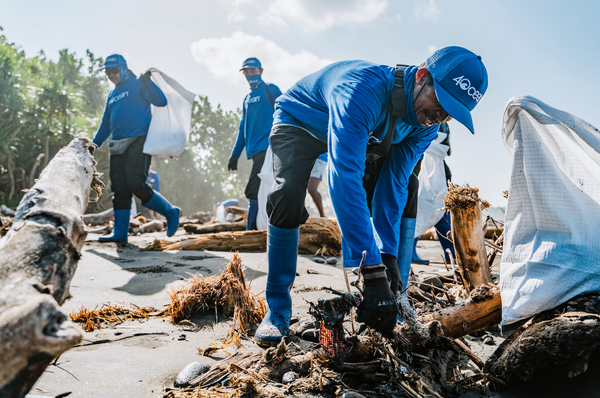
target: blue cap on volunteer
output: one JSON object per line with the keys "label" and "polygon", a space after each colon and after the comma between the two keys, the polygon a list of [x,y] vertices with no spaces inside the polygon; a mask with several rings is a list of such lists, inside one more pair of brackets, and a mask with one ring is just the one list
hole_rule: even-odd
{"label": "blue cap on volunteer", "polygon": [[240,71],[247,68],[261,68],[261,64],[259,60],[258,59],[254,57],[251,57],[244,60],[242,68],[241,67]]}
{"label": "blue cap on volunteer", "polygon": [[126,61],[125,61],[124,57],[118,54],[114,54],[109,56],[105,59],[104,66],[106,68],[113,67],[121,65],[127,65]]}
{"label": "blue cap on volunteer", "polygon": [[434,82],[435,91],[440,104],[448,114],[465,126],[474,134],[473,120],[470,113],[479,102],[486,91],[488,86],[488,78],[486,69],[480,57],[465,48],[452,46],[435,51],[426,61],[426,66],[430,72]]}

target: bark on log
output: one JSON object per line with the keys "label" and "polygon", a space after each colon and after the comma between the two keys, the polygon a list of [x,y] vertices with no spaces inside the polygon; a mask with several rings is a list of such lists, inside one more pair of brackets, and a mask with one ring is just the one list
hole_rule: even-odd
{"label": "bark on log", "polygon": [[2,363],[0,367],[0,397],[23,397],[52,360],[79,342],[82,337],[82,332],[59,307],[69,296],[69,285],[76,268],[87,232],[82,216],[88,204],[90,187],[98,191],[104,185],[96,178],[95,163],[87,148],[90,144],[88,139],[75,139],[58,153],[42,172],[39,180],[22,199],[17,210],[13,227],[0,242],[0,342],[0,356]]}
{"label": "bark on log", "polygon": [[537,315],[528,322],[522,326],[503,342],[485,364],[483,371],[507,381],[517,379],[526,380],[530,379],[534,372],[547,364],[565,365],[569,377],[574,377],[586,371],[591,354],[598,354],[600,350],[600,295],[592,294],[577,297],[554,309]]}
{"label": "bark on log", "polygon": [[247,209],[235,206],[230,206],[225,209],[225,211],[228,213],[232,214],[237,215],[245,219],[247,218],[247,214],[248,210]]}
{"label": "bark on log", "polygon": [[246,222],[236,222],[234,223],[226,223],[210,224],[206,225],[202,224],[188,224],[183,226],[187,234],[205,234],[223,232],[246,231]]}
{"label": "bark on log", "polygon": [[[261,251],[266,250],[266,231],[244,231],[242,232],[231,232],[208,234],[199,238],[184,240],[180,238],[172,239],[158,239],[148,246],[139,250],[144,251],[185,250],[244,251],[256,250]],[[328,218],[310,218],[306,224],[300,226],[299,253],[304,254],[331,256],[337,256],[341,254],[341,233],[336,221]]]}
{"label": "bark on log", "polygon": [[492,279],[488,264],[481,218],[481,207],[483,202],[478,198],[478,188],[472,188],[467,185],[463,187],[450,184],[448,193],[444,199],[445,207],[451,212],[451,223],[452,235],[458,264],[470,291],[478,286],[491,283]]}
{"label": "bark on log", "polygon": [[94,226],[107,224],[114,219],[114,210],[115,209],[111,208],[107,210],[99,213],[85,214],[83,217],[84,223],[89,226]]}
{"label": "bark on log", "polygon": [[440,322],[444,335],[447,337],[457,338],[490,326],[497,325],[501,319],[501,303],[500,292],[497,288],[487,285],[482,285],[471,292],[471,297],[467,300],[450,307],[427,314],[421,318],[421,322],[425,323],[430,322],[435,320]]}

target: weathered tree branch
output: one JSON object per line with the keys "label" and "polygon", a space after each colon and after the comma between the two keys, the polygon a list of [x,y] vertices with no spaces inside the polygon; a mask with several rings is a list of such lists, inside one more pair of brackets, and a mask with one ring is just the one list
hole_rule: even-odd
{"label": "weathered tree branch", "polygon": [[89,200],[90,187],[98,192],[103,185],[97,178],[95,162],[86,147],[90,144],[88,139],[75,139],[66,147],[61,150],[42,172],[39,180],[22,199],[15,216],[13,227],[0,242],[0,342],[0,357],[2,361],[0,368],[0,397],[23,397],[52,360],[79,342],[82,337],[81,331],[59,307],[70,296],[69,288],[87,233],[82,217]]}

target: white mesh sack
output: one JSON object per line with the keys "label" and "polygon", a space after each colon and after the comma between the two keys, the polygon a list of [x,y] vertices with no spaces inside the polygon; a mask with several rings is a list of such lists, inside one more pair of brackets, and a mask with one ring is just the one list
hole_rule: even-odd
{"label": "white mesh sack", "polygon": [[147,136],[143,150],[144,153],[163,159],[169,159],[177,156],[183,152],[188,144],[191,127],[191,117],[192,105],[195,95],[184,88],[176,81],[159,70],[155,68],[150,68],[151,79],[161,90],[167,99],[167,105],[164,107],[151,106],[152,112],[152,117]]}
{"label": "white mesh sack", "polygon": [[440,143],[446,136],[440,136],[438,132],[438,138],[432,142],[424,154],[419,175],[418,208],[416,220],[415,235],[415,239],[423,234],[430,228],[437,224],[445,214],[444,205],[445,191],[447,187],[444,159],[447,155],[449,146]]}
{"label": "white mesh sack", "polygon": [[269,146],[266,151],[263,165],[258,176],[261,180],[257,199],[258,201],[258,208],[257,219],[256,221],[258,230],[266,230],[268,226],[268,217],[266,207],[268,196],[274,182],[273,161],[273,156],[271,148]]}
{"label": "white mesh sack", "polygon": [[600,134],[597,129],[581,119],[551,107],[533,97],[512,97],[505,108],[502,131],[505,147],[513,159],[508,202],[505,219],[505,237],[500,279],[502,306],[502,324],[507,324],[555,307],[576,296],[590,292],[600,292],[600,174]]}

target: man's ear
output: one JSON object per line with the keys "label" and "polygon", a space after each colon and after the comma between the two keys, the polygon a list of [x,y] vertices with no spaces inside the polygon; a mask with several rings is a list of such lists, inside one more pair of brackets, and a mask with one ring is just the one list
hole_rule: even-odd
{"label": "man's ear", "polygon": [[260,74],[262,75],[263,74],[263,70],[264,70],[262,67],[258,69],[260,69]]}
{"label": "man's ear", "polygon": [[416,84],[420,85],[424,84],[427,78],[429,77],[430,73],[428,69],[426,68],[420,68],[422,69],[418,69],[416,73]]}

